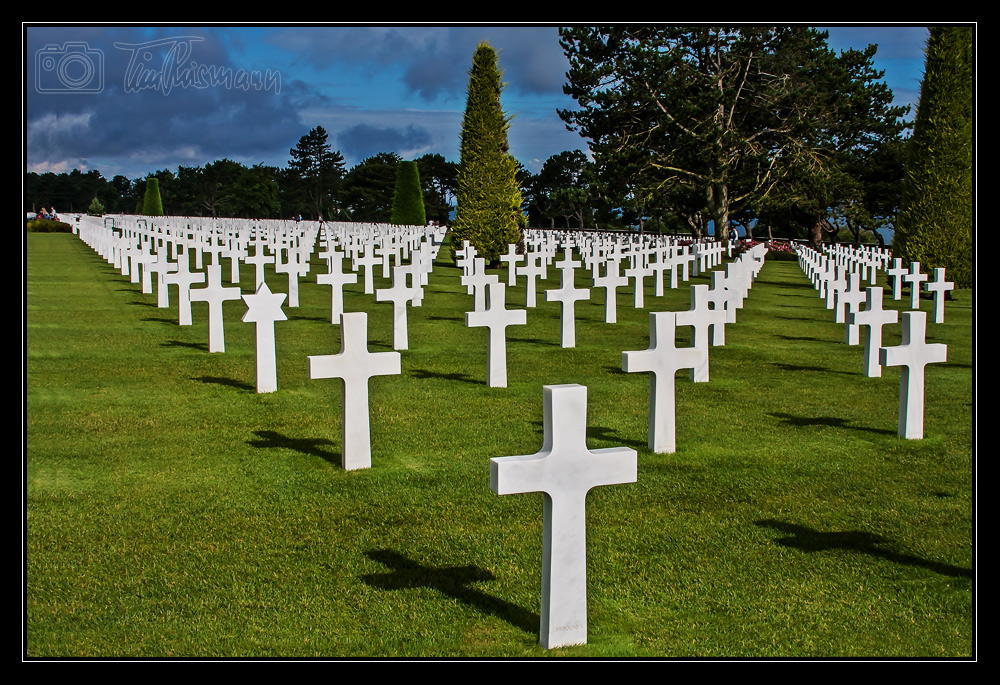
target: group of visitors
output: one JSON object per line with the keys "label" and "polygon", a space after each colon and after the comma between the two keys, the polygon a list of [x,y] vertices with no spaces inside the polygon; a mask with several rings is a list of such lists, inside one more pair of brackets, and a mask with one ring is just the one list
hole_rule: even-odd
{"label": "group of visitors", "polygon": [[49,209],[42,207],[38,213],[36,214],[36,218],[43,219],[54,220],[58,220],[58,216],[54,207],[52,207]]}

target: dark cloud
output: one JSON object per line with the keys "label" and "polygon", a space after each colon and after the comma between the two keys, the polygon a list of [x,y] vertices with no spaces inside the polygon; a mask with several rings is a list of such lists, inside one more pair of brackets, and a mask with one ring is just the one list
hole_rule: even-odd
{"label": "dark cloud", "polygon": [[473,54],[479,43],[485,41],[497,49],[509,90],[527,94],[560,94],[568,64],[559,44],[557,27],[472,27],[468,26],[436,27],[296,27],[277,31],[267,40],[295,54],[315,67],[325,69],[340,64],[362,65],[367,69],[399,67],[400,78],[410,93],[428,101],[440,98],[464,97]]}
{"label": "dark cloud", "polygon": [[[197,166],[225,156],[245,163],[274,162],[275,141],[286,141],[285,152],[303,132],[297,112],[310,97],[302,83],[282,78],[280,72],[254,71],[253,65],[246,69],[228,56],[226,43],[195,28],[150,30],[135,28],[106,29],[97,34],[89,29],[44,28],[26,31],[26,142],[29,170],[62,170],[59,165],[82,166],[89,160],[116,160],[100,170],[107,176],[117,172],[132,176],[181,165]],[[76,67],[87,60],[99,78],[90,83],[64,78],[65,65]]]}
{"label": "dark cloud", "polygon": [[360,160],[374,155],[380,152],[395,152],[406,158],[412,156],[414,152],[426,150],[433,138],[428,131],[421,126],[409,125],[403,128],[384,128],[363,124],[358,124],[340,132],[336,135],[337,142],[345,157]]}

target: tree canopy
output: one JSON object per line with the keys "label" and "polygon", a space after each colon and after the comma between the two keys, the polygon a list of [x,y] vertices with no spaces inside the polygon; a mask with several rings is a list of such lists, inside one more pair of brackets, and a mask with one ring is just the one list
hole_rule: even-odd
{"label": "tree canopy", "polygon": [[344,175],[344,159],[340,152],[333,150],[328,141],[328,134],[322,126],[316,126],[306,135],[302,136],[296,146],[290,150],[291,159],[287,165],[292,179],[297,182],[298,196],[313,218],[332,218],[337,212],[336,192]]}
{"label": "tree canopy", "polygon": [[620,26],[561,28],[561,43],[571,64],[565,92],[575,98],[578,109],[559,111],[567,125],[589,139],[603,187],[641,208],[653,204],[678,207],[693,227],[713,222],[716,236],[726,236],[732,217],[748,211],[807,215],[821,206],[824,220],[831,205],[822,194],[844,185],[852,151],[872,149],[874,139],[893,139],[902,129],[903,109],[891,107],[891,95],[870,63],[874,49],[836,54],[826,45],[826,34],[807,27],[719,26],[673,27]]}
{"label": "tree canopy", "polygon": [[931,27],[914,133],[908,144],[906,169],[900,215],[893,243],[893,254],[906,262],[918,261],[925,270],[944,266],[949,278],[960,287],[970,287],[973,283],[974,184],[973,179],[974,151],[974,52],[972,28],[959,26]]}

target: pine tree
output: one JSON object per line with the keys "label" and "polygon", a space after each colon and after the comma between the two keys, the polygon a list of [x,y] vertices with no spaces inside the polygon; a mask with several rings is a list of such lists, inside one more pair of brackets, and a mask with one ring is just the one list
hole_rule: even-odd
{"label": "pine tree", "polygon": [[328,134],[322,126],[316,126],[306,135],[301,137],[296,147],[290,149],[291,158],[288,167],[302,205],[316,218],[333,218],[337,210],[335,197],[344,176],[344,158],[340,152],[332,149],[328,141]]}
{"label": "pine tree", "polygon": [[973,247],[974,213],[973,195],[974,67],[973,29],[968,26],[931,27],[926,52],[925,70],[913,135],[908,144],[902,199],[893,242],[893,254],[905,263],[917,261],[925,273],[936,267],[946,268],[946,277],[960,287],[971,287],[973,283]]}
{"label": "pine tree", "polygon": [[142,214],[148,216],[162,216],[164,213],[159,187],[159,178],[151,177],[146,180],[146,187],[144,199],[142,207]]}
{"label": "pine tree", "polygon": [[402,161],[398,163],[396,183],[391,218],[391,223],[397,225],[422,226],[426,225],[426,215],[418,168],[416,161]]}
{"label": "pine tree", "polygon": [[488,264],[497,263],[509,244],[519,243],[526,222],[521,210],[522,198],[516,175],[518,164],[510,154],[507,137],[510,121],[501,108],[500,97],[503,87],[495,50],[484,41],[476,50],[471,69],[460,145],[461,157],[458,172],[456,215],[452,225],[452,257],[467,239]]}

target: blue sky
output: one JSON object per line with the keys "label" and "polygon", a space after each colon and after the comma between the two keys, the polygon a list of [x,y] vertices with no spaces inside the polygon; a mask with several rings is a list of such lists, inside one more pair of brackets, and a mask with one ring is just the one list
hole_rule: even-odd
{"label": "blue sky", "polygon": [[[468,71],[476,45],[485,39],[498,50],[506,87],[501,104],[514,118],[509,134],[512,154],[533,172],[550,156],[567,149],[585,149],[583,138],[567,130],[555,111],[575,104],[561,92],[567,66],[555,26],[351,26],[329,27],[299,26],[25,26],[23,31],[24,149],[27,171],[99,170],[108,180],[118,173],[134,179],[160,169],[202,165],[226,157],[248,165],[260,163],[284,167],[297,140],[318,124],[329,132],[331,145],[343,153],[348,168],[376,152],[398,152],[405,160],[436,152],[456,162]],[[900,105],[917,103],[927,28],[912,26],[828,26],[833,49],[879,45],[875,60]],[[164,68],[173,58],[180,61],[181,69]]]}

